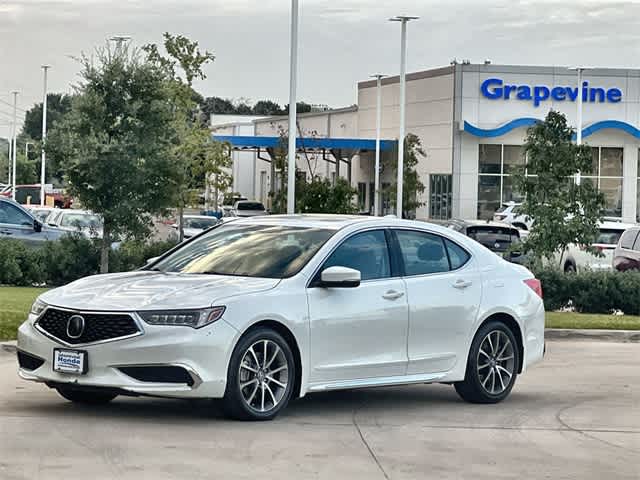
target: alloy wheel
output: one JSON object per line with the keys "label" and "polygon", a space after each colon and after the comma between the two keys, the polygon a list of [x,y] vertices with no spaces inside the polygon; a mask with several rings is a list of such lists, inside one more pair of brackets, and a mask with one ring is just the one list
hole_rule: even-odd
{"label": "alloy wheel", "polygon": [[514,346],[510,339],[503,331],[497,330],[492,330],[485,337],[481,343],[478,353],[477,364],[477,371],[479,380],[482,387],[485,391],[491,395],[499,395],[507,389],[513,377],[515,368],[515,357]]}
{"label": "alloy wheel", "polygon": [[264,339],[260,339],[252,344],[245,352],[240,363],[238,375],[239,386],[242,397],[247,406],[252,410],[262,413],[268,412],[276,408],[285,396],[289,382],[289,366],[284,352],[275,341]]}

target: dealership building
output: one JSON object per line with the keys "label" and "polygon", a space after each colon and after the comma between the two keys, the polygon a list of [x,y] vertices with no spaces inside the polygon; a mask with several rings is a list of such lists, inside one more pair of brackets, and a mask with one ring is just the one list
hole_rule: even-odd
{"label": "dealership building", "polygon": [[[513,186],[512,173],[526,162],[523,146],[528,128],[552,109],[564,113],[570,125],[576,127],[578,95],[583,99],[582,138],[592,149],[594,171],[582,179],[594,183],[606,197],[606,214],[635,222],[640,214],[640,175],[638,168],[640,141],[640,70],[592,68],[583,71],[582,85],[578,86],[577,72],[564,67],[479,65],[467,63],[407,74],[406,131],[420,137],[425,153],[416,168],[426,188],[421,200],[425,204],[416,211],[417,218],[489,218],[501,203],[520,200]],[[373,209],[374,151],[376,128],[376,83],[374,79],[357,84],[357,104],[347,108],[306,113],[299,116],[297,167],[309,175],[347,178],[358,191],[358,205],[363,213]],[[233,186],[244,194],[268,203],[268,193],[278,185],[279,172],[269,157],[279,133],[287,128],[287,117],[254,118],[246,122],[227,122],[223,116],[215,116],[213,123],[214,137],[228,141],[235,147],[234,164],[243,164],[242,175]],[[383,159],[389,160],[397,155],[397,138],[399,127],[399,76],[382,79],[382,117]],[[396,181],[388,168],[381,173],[382,186]],[[385,212],[393,211],[388,199],[382,199]],[[244,135],[236,134],[241,123]]]}

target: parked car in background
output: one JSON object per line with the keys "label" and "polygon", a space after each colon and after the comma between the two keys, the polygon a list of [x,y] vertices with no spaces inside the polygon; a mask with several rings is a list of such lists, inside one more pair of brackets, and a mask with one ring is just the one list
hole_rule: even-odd
{"label": "parked car in background", "polygon": [[596,241],[592,245],[601,253],[600,257],[592,254],[574,244],[569,245],[560,257],[557,263],[563,271],[569,273],[576,272],[586,268],[594,270],[611,270],[613,264],[614,252],[624,232],[629,229],[635,227],[635,225],[618,222],[612,222],[606,221],[601,223]]}
{"label": "parked car in background", "polygon": [[109,402],[119,395],[146,395],[191,399],[221,398],[225,413],[235,419],[272,420],[291,400],[313,392],[422,383],[451,384],[465,401],[492,405],[508,397],[519,375],[544,358],[544,313],[541,284],[527,268],[505,262],[473,240],[449,229],[426,223],[392,218],[329,215],[257,216],[226,222],[181,245],[137,271],[88,277],[40,294],[19,330],[17,344],[19,375],[24,379],[43,383],[69,401],[93,405]]}
{"label": "parked car in background", "polygon": [[614,269],[618,271],[640,270],[640,226],[634,226],[624,231],[619,240],[614,251],[612,264]]}
{"label": "parked car in background", "polygon": [[511,202],[506,202],[494,213],[493,220],[497,222],[503,222],[511,225],[520,230],[529,231],[534,221],[530,218],[520,213],[521,203]]}
{"label": "parked car in background", "polygon": [[266,209],[262,203],[255,201],[242,200],[240,201],[236,201],[233,207],[227,216],[236,217],[244,217],[259,216],[268,215]]}
{"label": "parked car in background", "polygon": [[502,222],[475,220],[450,219],[440,223],[445,226],[461,233],[473,239],[506,260],[514,263],[523,264],[526,258],[516,247],[520,244],[521,238],[519,230],[515,227]]}
{"label": "parked car in background", "polygon": [[[217,218],[212,216],[198,215],[183,215],[183,228],[184,238],[186,239],[190,238],[219,223],[221,221]],[[175,223],[171,227],[177,232],[179,224]]]}
{"label": "parked car in background", "polygon": [[222,206],[220,208],[222,212],[223,216],[231,216],[230,213],[234,208],[236,202],[241,201],[247,201],[248,199],[242,195],[235,193],[237,194],[225,194],[223,198]]}
{"label": "parked car in background", "polygon": [[103,222],[100,216],[90,211],[85,210],[67,209],[56,209],[48,216],[46,221],[48,225],[62,229],[68,232],[80,232],[88,238],[102,238]]}
{"label": "parked car in background", "polygon": [[46,223],[47,219],[52,212],[57,211],[55,208],[46,206],[34,205],[22,205],[27,209],[42,223]]}
{"label": "parked car in background", "polygon": [[0,239],[13,239],[21,241],[30,246],[34,246],[39,245],[48,240],[55,240],[68,233],[64,230],[44,224],[40,221],[28,210],[13,200],[4,197],[0,197]]}

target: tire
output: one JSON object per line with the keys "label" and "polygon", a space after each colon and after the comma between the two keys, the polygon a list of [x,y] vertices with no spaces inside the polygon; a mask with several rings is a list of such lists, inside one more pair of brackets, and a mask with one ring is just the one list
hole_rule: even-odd
{"label": "tire", "polygon": [[[249,420],[258,421],[271,420],[277,416],[279,412],[287,406],[293,392],[296,375],[294,358],[290,347],[284,338],[272,329],[266,328],[259,328],[250,332],[240,339],[234,350],[229,365],[226,389],[222,404],[225,415],[238,420]],[[267,352],[265,362],[265,347]]]}
{"label": "tire", "polygon": [[572,263],[566,263],[564,267],[564,273],[570,273],[572,274],[577,272],[576,266]]}
{"label": "tire", "polygon": [[98,405],[107,404],[117,397],[117,394],[102,392],[83,390],[59,386],[55,388],[59,394],[64,398],[74,403],[89,405]]}
{"label": "tire", "polygon": [[460,397],[467,402],[485,404],[498,403],[507,397],[514,386],[520,363],[518,343],[511,329],[501,322],[491,321],[481,327],[474,338],[470,349],[464,381],[454,383],[455,388]]}

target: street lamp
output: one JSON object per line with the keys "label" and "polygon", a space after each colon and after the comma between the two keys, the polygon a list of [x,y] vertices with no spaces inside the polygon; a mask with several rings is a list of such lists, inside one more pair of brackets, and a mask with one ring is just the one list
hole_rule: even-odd
{"label": "street lamp", "polygon": [[289,122],[288,129],[288,167],[287,200],[287,214],[295,214],[295,166],[297,126],[297,106],[296,102],[297,88],[297,68],[298,46],[298,0],[292,0],[291,5],[291,30],[290,53],[290,83],[289,106],[288,118]]}
{"label": "street lamp", "polygon": [[45,185],[46,163],[46,157],[45,146],[47,127],[47,72],[50,67],[49,65],[42,65],[43,73],[43,102],[42,125],[42,138],[41,161],[40,195],[40,205],[44,207],[45,201]]}
{"label": "street lamp", "polygon": [[[576,125],[576,144],[581,146],[582,142],[582,135],[583,113],[583,99],[582,92],[583,72],[588,69],[585,67],[570,67],[569,70],[577,72],[577,99],[576,106],[577,104]],[[575,179],[576,185],[580,185],[581,181],[581,173],[577,172]]]}
{"label": "street lamp", "polygon": [[17,101],[18,91],[13,91],[13,113],[12,134],[12,138],[11,140],[13,145],[12,148],[12,199],[15,200],[16,194],[16,162],[17,138],[16,140],[17,130],[16,126],[17,118]]}
{"label": "street lamp", "polygon": [[380,195],[379,189],[380,181],[380,148],[381,126],[382,94],[382,78],[386,76],[382,74],[375,74],[370,76],[375,78],[377,87],[376,98],[376,140],[374,186],[374,216],[378,216],[380,213],[379,205]]}
{"label": "street lamp", "polygon": [[418,19],[420,17],[408,16],[397,16],[389,19],[389,21],[397,22],[401,22],[401,48],[400,71],[400,125],[398,155],[398,160],[397,171],[398,169],[397,184],[396,217],[402,218],[403,190],[403,175],[404,153],[405,125],[406,91],[406,40],[407,24],[409,21]]}
{"label": "street lamp", "polygon": [[116,43],[116,49],[120,49],[124,43],[129,41],[132,37],[131,36],[123,35],[115,35],[109,38],[109,40]]}

